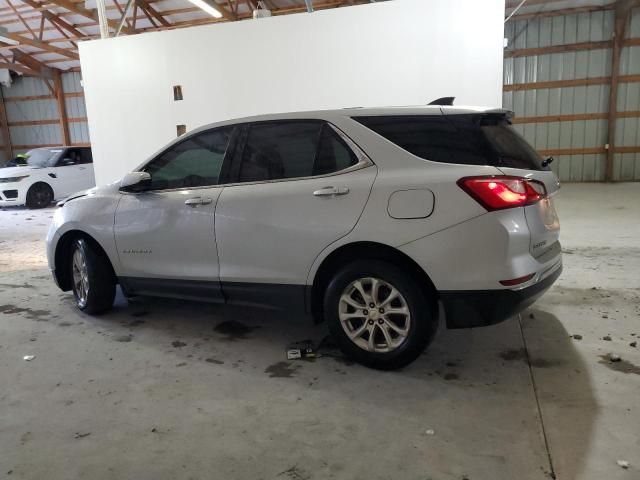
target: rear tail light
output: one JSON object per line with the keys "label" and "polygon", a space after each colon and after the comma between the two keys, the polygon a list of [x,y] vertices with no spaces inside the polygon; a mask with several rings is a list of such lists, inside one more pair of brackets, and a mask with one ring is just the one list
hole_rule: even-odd
{"label": "rear tail light", "polygon": [[518,207],[534,204],[546,196],[547,193],[544,184],[535,180],[530,180],[522,177],[508,176],[481,176],[479,177],[465,177],[457,181],[457,184],[479,203],[489,211]]}

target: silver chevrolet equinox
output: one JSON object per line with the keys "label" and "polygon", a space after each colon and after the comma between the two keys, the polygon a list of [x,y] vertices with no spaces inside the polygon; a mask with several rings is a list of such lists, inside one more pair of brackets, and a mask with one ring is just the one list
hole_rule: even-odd
{"label": "silver chevrolet equinox", "polygon": [[336,343],[350,358],[380,370],[398,368],[414,360],[432,340],[442,317],[448,328],[478,327],[504,321],[534,302],[558,277],[562,269],[559,224],[552,200],[560,185],[555,175],[529,144],[512,129],[509,111],[439,106],[422,107],[350,109],[270,115],[215,123],[179,137],[116,183],[77,193],[60,203],[47,237],[49,265],[61,290],[72,290],[79,309],[94,315],[111,309],[117,283],[126,296],[146,295],[235,304],[278,306],[295,318],[294,312],[310,312],[317,321],[326,321]]}

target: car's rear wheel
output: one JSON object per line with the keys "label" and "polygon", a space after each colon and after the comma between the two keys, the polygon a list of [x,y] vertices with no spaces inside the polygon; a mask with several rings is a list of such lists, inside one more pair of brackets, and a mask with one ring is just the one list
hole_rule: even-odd
{"label": "car's rear wheel", "polygon": [[50,205],[54,196],[52,188],[47,183],[39,182],[31,186],[27,192],[26,199],[26,206],[31,209],[37,209],[44,208]]}
{"label": "car's rear wheel", "polygon": [[74,241],[71,252],[70,263],[73,291],[77,306],[81,310],[91,314],[99,314],[104,313],[112,308],[115,295],[115,282],[108,259],[107,259],[84,239],[79,239]]}
{"label": "car's rear wheel", "polygon": [[437,329],[437,320],[434,316],[433,299],[421,288],[413,277],[391,263],[375,260],[360,260],[347,265],[336,274],[326,290],[324,302],[324,314],[333,337],[340,348],[346,355],[363,364],[378,369],[395,369],[403,367],[417,358],[432,340]]}

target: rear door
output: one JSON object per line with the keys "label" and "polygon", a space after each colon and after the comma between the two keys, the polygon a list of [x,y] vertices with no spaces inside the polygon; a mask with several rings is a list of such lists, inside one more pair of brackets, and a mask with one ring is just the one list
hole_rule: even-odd
{"label": "rear door", "polygon": [[[260,284],[288,286],[303,286],[313,261],[323,249],[353,229],[367,201],[377,170],[367,157],[337,129],[325,122],[314,121],[286,121],[253,123],[244,127],[242,148],[237,149],[232,166],[232,184],[225,187],[220,197],[216,211],[216,236],[220,261],[220,276],[224,293],[232,301],[250,301]],[[287,296],[287,289],[280,290],[272,288],[274,295],[281,293]],[[277,303],[276,297],[263,303]]]}

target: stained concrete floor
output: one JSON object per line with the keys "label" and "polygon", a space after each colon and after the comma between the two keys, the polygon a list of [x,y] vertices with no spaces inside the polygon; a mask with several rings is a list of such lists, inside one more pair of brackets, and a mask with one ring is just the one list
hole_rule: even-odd
{"label": "stained concrete floor", "polygon": [[[43,240],[52,211],[0,210],[0,477],[26,479],[368,479],[546,479],[640,479],[640,350],[630,345],[640,337],[640,184],[565,185],[556,199],[562,223],[565,272],[553,289],[527,312],[500,325],[475,330],[441,331],[429,351],[413,364],[399,372],[377,372],[348,362],[328,347],[316,362],[286,361],[284,351],[288,342],[310,338],[317,342],[326,336],[325,327],[281,313],[156,299],[140,299],[130,304],[120,297],[113,313],[94,319],[74,309],[70,295],[56,289],[46,269]],[[609,362],[609,353],[621,355],[622,362]],[[629,469],[620,468],[618,460],[630,461]]]}

